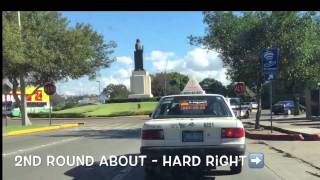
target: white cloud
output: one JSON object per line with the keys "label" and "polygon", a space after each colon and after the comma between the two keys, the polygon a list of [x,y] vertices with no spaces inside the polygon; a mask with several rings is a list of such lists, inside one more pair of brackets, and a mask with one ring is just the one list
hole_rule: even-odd
{"label": "white cloud", "polygon": [[175,53],[171,52],[165,52],[157,50],[153,51],[152,51],[149,56],[148,56],[144,59],[151,61],[165,61],[169,59],[171,57],[175,55]]}
{"label": "white cloud", "polygon": [[126,56],[120,56],[122,57],[117,57],[117,60],[115,60],[119,63],[129,65],[133,64],[133,61],[130,57]]}
{"label": "white cloud", "polygon": [[199,48],[195,48],[187,53],[183,58],[174,58],[172,53],[169,52],[153,51],[149,57],[153,60],[152,65],[152,72],[162,72],[166,71],[168,72],[175,71],[189,76],[189,78],[194,78],[199,81],[203,80],[205,78],[213,78],[220,81],[225,85],[231,83],[226,78],[226,70],[223,66],[222,60],[219,57],[219,53],[211,50],[207,50]]}
{"label": "white cloud", "polygon": [[132,69],[130,68],[131,69],[126,69],[122,68],[120,69],[113,75],[115,78],[124,79],[129,78],[131,74]]}

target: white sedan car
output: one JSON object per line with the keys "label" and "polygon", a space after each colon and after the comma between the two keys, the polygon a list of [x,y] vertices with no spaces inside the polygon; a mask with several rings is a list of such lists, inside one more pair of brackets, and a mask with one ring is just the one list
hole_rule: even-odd
{"label": "white sedan car", "polygon": [[[214,155],[239,156],[245,154],[245,134],[242,122],[236,118],[230,106],[223,96],[214,94],[184,94],[167,96],[161,98],[155,111],[151,116],[151,120],[145,122],[142,131],[142,142],[140,150],[142,155],[147,155],[147,160],[144,166],[146,176],[155,174],[155,169],[158,173],[159,165],[153,162],[154,158],[161,162],[162,157],[167,155],[171,156],[196,155],[202,157],[209,155]],[[242,165],[230,166],[231,172],[236,173],[241,173]]]}

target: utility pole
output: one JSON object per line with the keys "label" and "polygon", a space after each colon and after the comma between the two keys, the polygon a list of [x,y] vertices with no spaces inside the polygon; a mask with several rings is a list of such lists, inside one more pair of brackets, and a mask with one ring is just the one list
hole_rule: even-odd
{"label": "utility pole", "polygon": [[102,82],[99,81],[95,81],[99,83],[99,89],[98,96],[98,100],[101,104],[102,102],[102,101],[100,97],[101,97],[100,84]]}
{"label": "utility pole", "polygon": [[100,89],[100,81],[95,81],[99,83],[99,94],[98,94],[99,96],[101,92]]}
{"label": "utility pole", "polygon": [[164,85],[165,91],[164,95],[167,95],[167,86],[166,88],[167,75],[166,70],[167,72],[167,65],[168,61],[166,58],[165,72],[165,84]]}

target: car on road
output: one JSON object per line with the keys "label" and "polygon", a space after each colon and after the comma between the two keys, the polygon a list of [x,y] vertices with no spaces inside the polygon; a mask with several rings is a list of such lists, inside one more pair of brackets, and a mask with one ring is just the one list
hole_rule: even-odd
{"label": "car on road", "polygon": [[241,108],[243,108],[248,109],[251,113],[252,109],[251,102],[241,102]]}
{"label": "car on road", "polygon": [[250,106],[246,106],[242,107],[241,105],[241,111],[240,108],[240,98],[239,98],[233,97],[235,98],[226,98],[227,102],[228,103],[229,103],[231,108],[232,108],[233,111],[236,116],[236,117],[240,118],[238,117],[245,118],[249,118],[251,110],[249,107]]}
{"label": "car on road", "polygon": [[[147,155],[147,160],[144,168],[146,176],[150,176],[155,177],[157,172],[172,170],[172,168],[164,168],[158,164],[153,163],[152,160],[156,159],[161,162],[162,156],[171,156],[196,155],[203,158],[207,155],[214,155],[239,156],[245,154],[245,133],[243,124],[234,114],[230,106],[222,95],[212,94],[183,94],[166,96],[161,98],[155,110],[151,116],[151,120],[144,123],[142,130],[142,139],[140,151],[142,155]],[[238,165],[230,166],[231,172],[236,173],[240,173],[242,169],[240,161]],[[197,167],[196,171],[207,169]]]}
{"label": "car on road", "polygon": [[250,102],[251,104],[251,109],[257,109],[258,108],[258,104],[255,102]]}
{"label": "car on road", "polygon": [[292,113],[294,109],[294,102],[291,100],[288,100],[284,101],[279,101],[275,104],[272,107],[272,111],[275,115],[280,114],[284,114],[288,115],[292,114]]}
{"label": "car on road", "polygon": [[2,116],[11,116],[11,114],[14,108],[14,103],[11,101],[7,101],[9,102],[2,102]]}

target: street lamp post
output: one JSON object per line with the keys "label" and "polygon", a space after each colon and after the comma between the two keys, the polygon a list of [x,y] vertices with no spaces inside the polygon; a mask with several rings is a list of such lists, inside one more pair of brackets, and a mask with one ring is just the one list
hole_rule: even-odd
{"label": "street lamp post", "polygon": [[99,83],[99,90],[98,99],[101,103],[100,94],[101,94],[100,91],[100,81],[95,81]]}
{"label": "street lamp post", "polygon": [[167,69],[167,65],[168,61],[166,58],[165,72],[165,85],[164,83],[165,94],[163,95],[167,95],[167,89],[166,85],[167,77],[167,71],[166,73]]}

